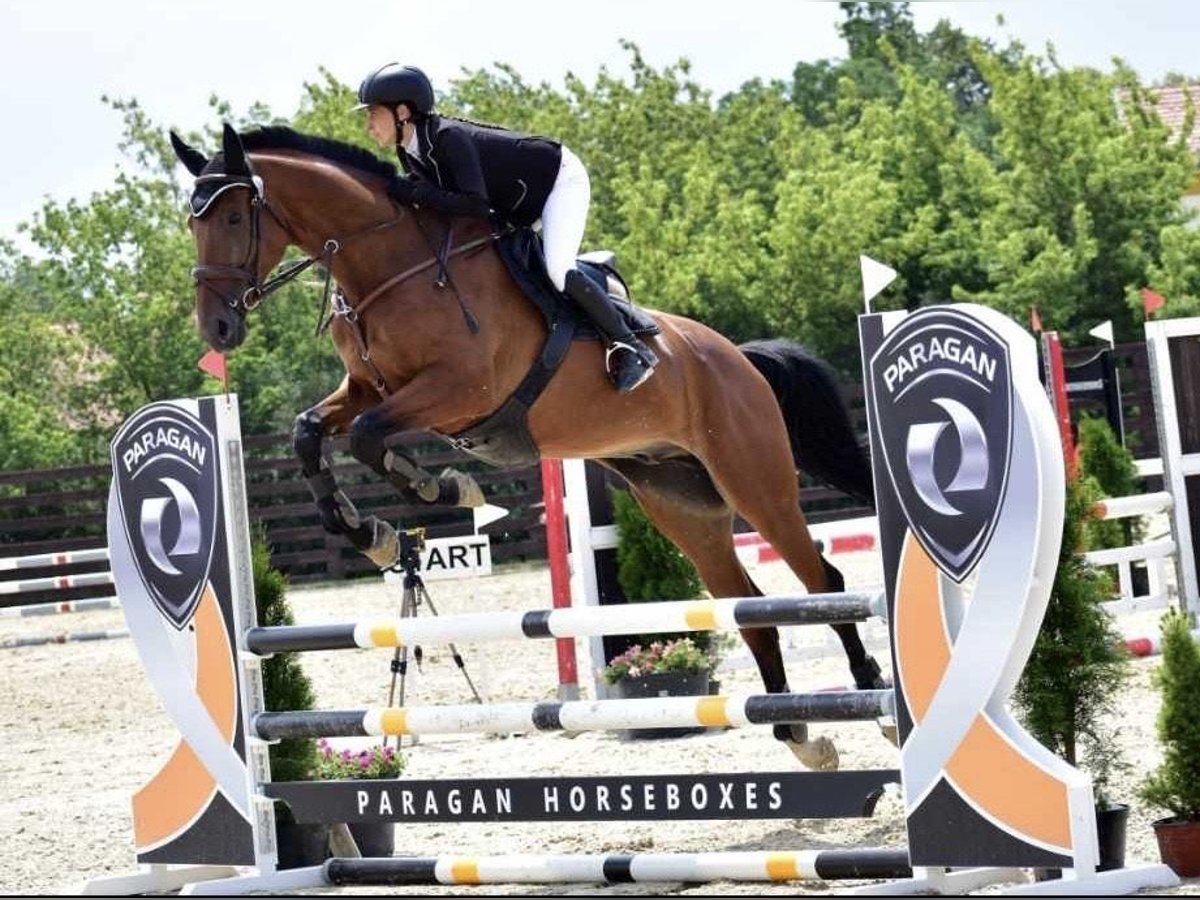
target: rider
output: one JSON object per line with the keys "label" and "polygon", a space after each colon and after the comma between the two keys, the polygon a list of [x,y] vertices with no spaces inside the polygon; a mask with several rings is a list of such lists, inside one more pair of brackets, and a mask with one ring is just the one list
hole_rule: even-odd
{"label": "rider", "polygon": [[388,192],[402,203],[427,207],[447,215],[491,217],[526,227],[541,218],[545,263],[550,280],[576,302],[603,334],[607,341],[606,367],[616,388],[624,394],[640,386],[651,374],[658,360],[654,352],[632,333],[604,290],[576,268],[575,261],[584,232],[591,195],[588,173],[576,155],[556,141],[443,116],[434,112],[434,93],[428,78],[418,68],[389,63],[367,75],[359,88],[357,109],[369,109],[367,131],[380,145],[394,145],[407,177],[395,179]]}

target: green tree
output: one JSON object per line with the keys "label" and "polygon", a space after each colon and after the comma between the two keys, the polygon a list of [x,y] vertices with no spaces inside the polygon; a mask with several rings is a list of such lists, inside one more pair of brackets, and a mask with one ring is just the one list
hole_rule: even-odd
{"label": "green tree", "polygon": [[[855,319],[861,308],[857,256],[866,252],[896,267],[901,278],[874,306],[912,309],[931,302],[973,299],[1023,321],[1031,304],[1070,342],[1104,319],[1114,319],[1118,338],[1134,338],[1141,319],[1139,289],[1148,283],[1168,296],[1170,315],[1200,311],[1200,232],[1188,228],[1178,201],[1196,166],[1182,137],[1171,138],[1133,72],[1066,69],[1015,44],[999,48],[943,22],[926,32],[917,31],[907,4],[843,3],[845,57],[798,64],[790,84],[753,79],[718,99],[694,79],[686,59],[656,69],[628,42],[628,73],[601,72],[590,82],[566,72],[560,85],[527,82],[511,64],[465,72],[442,88],[438,104],[448,112],[559,138],[581,156],[590,171],[593,202],[584,246],[614,249],[639,304],[700,319],[735,340],[777,335],[801,341],[850,376],[860,372]],[[126,126],[121,145],[130,161],[110,187],[85,200],[47,204],[27,227],[35,258],[0,243],[0,308],[13,310],[0,332],[28,336],[0,370],[5,465],[102,457],[110,428],[129,410],[152,399],[193,394],[206,385],[194,364],[204,348],[192,325],[194,250],[184,211],[191,180],[174,160],[165,133],[133,100],[109,101]],[[328,339],[313,336],[315,285],[291,284],[252,314],[249,340],[229,361],[248,433],[277,430],[335,386],[343,371]],[[323,69],[300,89],[295,115],[283,118],[261,104],[239,113],[214,97],[211,128],[188,139],[213,152],[221,120],[249,124],[286,121],[301,129],[374,149],[353,106],[354,91]],[[48,393],[44,356],[61,361],[58,389]]]}
{"label": "green tree", "polygon": [[[996,189],[977,224],[981,237],[976,265],[987,275],[987,288],[958,292],[1021,319],[1037,304],[1047,325],[1078,341],[1097,322],[1113,318],[1118,340],[1135,338],[1138,321],[1128,297],[1144,283],[1152,262],[1160,256],[1161,235],[1184,218],[1179,201],[1195,163],[1155,116],[1146,115],[1133,73],[1121,67],[1111,77],[1089,69],[1065,70],[1029,56],[1009,71],[991,60],[981,61],[993,88],[991,107],[999,126],[995,141],[997,160]],[[1113,103],[1123,89],[1129,98]]]}

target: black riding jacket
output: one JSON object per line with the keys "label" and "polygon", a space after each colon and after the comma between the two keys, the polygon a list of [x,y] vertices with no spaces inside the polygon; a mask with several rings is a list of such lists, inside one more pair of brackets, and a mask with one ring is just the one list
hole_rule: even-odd
{"label": "black riding jacket", "polygon": [[561,144],[550,139],[432,114],[415,125],[420,159],[416,161],[400,146],[397,154],[412,186],[412,202],[449,215],[494,216],[515,225],[530,225],[539,218],[557,177],[561,161]]}

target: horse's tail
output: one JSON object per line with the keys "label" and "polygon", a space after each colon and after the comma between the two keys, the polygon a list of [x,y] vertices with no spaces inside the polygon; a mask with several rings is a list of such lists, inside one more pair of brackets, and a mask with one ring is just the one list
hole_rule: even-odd
{"label": "horse's tail", "polygon": [[784,417],[796,466],[811,476],[874,506],[873,482],[868,454],[858,442],[833,368],[797,344],[781,339],[751,341],[740,346],[740,350],[771,385]]}

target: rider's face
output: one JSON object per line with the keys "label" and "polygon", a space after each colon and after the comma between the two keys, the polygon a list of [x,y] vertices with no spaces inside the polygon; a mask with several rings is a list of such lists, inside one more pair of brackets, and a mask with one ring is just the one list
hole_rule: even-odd
{"label": "rider's face", "polygon": [[395,121],[392,112],[388,107],[378,104],[373,104],[367,109],[368,114],[366,127],[369,135],[382,146],[394,146],[397,142],[397,135]]}

